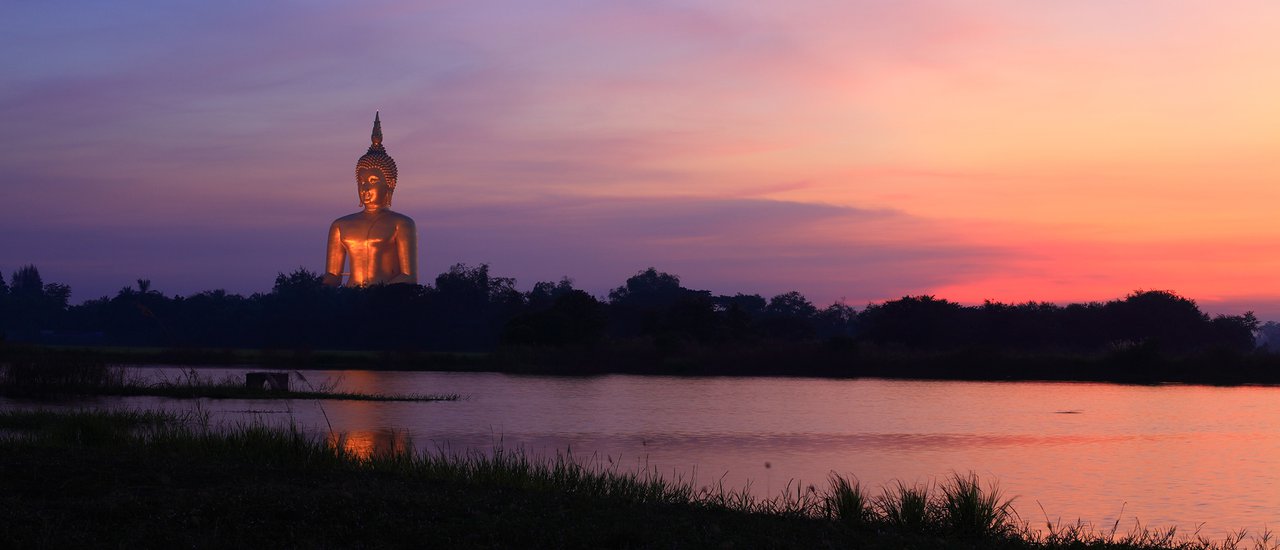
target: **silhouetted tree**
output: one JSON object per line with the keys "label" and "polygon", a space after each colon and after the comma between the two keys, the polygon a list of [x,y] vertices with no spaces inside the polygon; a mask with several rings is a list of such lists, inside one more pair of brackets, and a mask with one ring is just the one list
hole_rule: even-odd
{"label": "silhouetted tree", "polygon": [[1105,307],[1111,335],[1118,340],[1133,342],[1145,342],[1162,348],[1182,350],[1201,346],[1206,343],[1208,317],[1200,311],[1195,302],[1169,291],[1136,291],[1122,300],[1108,302]]}
{"label": "silhouetted tree", "polygon": [[25,333],[56,328],[56,324],[65,312],[70,294],[70,288],[66,285],[56,283],[44,284],[37,268],[33,265],[27,265],[13,272],[4,304],[5,308],[3,323],[6,328]]}
{"label": "silhouetted tree", "polygon": [[[278,274],[270,292],[245,297],[218,290],[168,298],[144,278],[112,295],[68,307],[70,288],[60,283],[45,283],[33,265],[12,272],[7,285],[0,277],[0,327],[10,339],[55,341],[59,331],[100,334],[94,337],[116,345],[453,350],[492,350],[500,344],[553,347],[590,347],[602,341],[606,334],[666,353],[672,351],[700,354],[729,346],[765,350],[756,344],[824,339],[826,353],[874,348],[851,344],[865,342],[922,350],[955,350],[983,362],[997,350],[1101,352],[1103,369],[1123,365],[1121,375],[1144,380],[1153,375],[1144,369],[1181,367],[1159,359],[1170,352],[1222,359],[1223,368],[1253,368],[1242,352],[1253,350],[1256,338],[1270,349],[1280,348],[1280,323],[1260,324],[1253,314],[1207,316],[1190,300],[1168,291],[1139,291],[1110,302],[1065,305],[1035,302],[1008,304],[989,301],[971,308],[930,296],[910,296],[867,306],[861,313],[839,301],[819,310],[800,292],[787,292],[766,300],[758,295],[717,296],[683,287],[678,276],[647,268],[610,292],[607,304],[576,288],[567,276],[556,282],[537,282],[528,293],[517,291],[514,278],[492,276],[488,265],[457,264],[435,278],[435,286],[404,284],[349,288],[324,287],[321,276],[304,268]],[[1186,373],[1171,372],[1172,380]]]}
{"label": "silhouetted tree", "polygon": [[590,346],[599,342],[603,336],[607,323],[605,306],[589,294],[580,290],[569,288],[556,293],[552,303],[549,307],[529,311],[511,319],[504,330],[503,341],[508,344],[544,346]]}
{"label": "silhouetted tree", "polygon": [[506,290],[511,286],[511,279],[494,279],[490,277],[488,263],[473,267],[460,263],[450,267],[449,271],[438,275],[435,282],[435,290],[442,296],[446,298],[451,306],[458,306],[470,308],[483,308],[490,300],[493,295]]}
{"label": "silhouetted tree", "polygon": [[47,283],[44,287],[43,293],[47,308],[55,315],[60,313],[67,308],[71,290],[69,286],[61,283]]}
{"label": "silhouetted tree", "polygon": [[814,320],[817,315],[817,308],[797,290],[771,297],[765,309],[761,324],[763,330],[766,335],[773,338],[796,340],[811,338],[815,335]]}
{"label": "silhouetted tree", "polygon": [[1049,349],[1070,347],[1065,337],[1064,312],[1056,304],[1035,302],[1012,305],[987,300],[982,305],[965,314],[971,318],[970,336],[973,345],[1017,349]]}
{"label": "silhouetted tree", "polygon": [[362,329],[351,332],[355,340],[348,345],[354,347],[374,345],[378,349],[396,349],[413,350],[429,347],[431,342],[418,339],[428,325],[423,316],[429,312],[425,287],[412,284],[395,284],[391,285],[375,285],[344,293],[345,298],[352,304],[342,306],[354,309],[353,321]]}
{"label": "silhouetted tree", "polygon": [[299,267],[288,274],[278,273],[271,292],[277,295],[293,295],[309,297],[324,287],[323,282],[323,277],[319,274],[303,267]]}
{"label": "silhouetted tree", "polygon": [[767,302],[762,296],[755,294],[748,295],[739,293],[733,296],[720,295],[713,299],[716,310],[722,314],[724,318],[723,322],[725,334],[728,339],[739,342],[748,342],[757,340],[760,336],[756,321],[763,316]]}
{"label": "silhouetted tree", "polygon": [[950,347],[963,342],[961,317],[964,309],[959,304],[938,299],[931,295],[908,296],[878,305],[869,305],[859,316],[858,321],[863,330],[862,334],[871,341],[883,344],[896,344],[919,349]]}
{"label": "silhouetted tree", "polygon": [[610,318],[615,336],[626,337],[641,335],[659,338],[664,344],[688,340],[702,340],[710,338],[715,329],[701,325],[715,319],[709,291],[693,290],[682,287],[677,276],[659,271],[651,267],[627,279],[624,285],[609,292]]}
{"label": "silhouetted tree", "polygon": [[150,288],[150,280],[138,279],[138,289],[125,286],[112,298],[85,304],[98,309],[98,315],[109,320],[107,324],[101,327],[113,341],[121,344],[154,346],[159,345],[170,345],[175,338],[167,322],[175,309],[174,302],[161,293]]}
{"label": "silhouetted tree", "polygon": [[220,289],[200,292],[183,298],[175,298],[174,312],[170,320],[173,338],[167,345],[203,347],[240,347],[261,345],[262,303],[262,296],[258,295],[252,300]]}
{"label": "silhouetted tree", "polygon": [[1067,348],[1078,351],[1094,351],[1108,347],[1118,338],[1107,320],[1108,311],[1104,304],[1096,302],[1083,304],[1067,304],[1056,316],[1061,327],[1058,340]]}
{"label": "silhouetted tree", "polygon": [[689,291],[681,286],[679,278],[674,275],[658,271],[651,267],[627,279],[624,285],[609,292],[609,302],[614,305],[644,309],[656,309],[672,305]]}
{"label": "silhouetted tree", "polygon": [[1267,321],[1258,328],[1257,333],[1257,345],[1262,349],[1273,353],[1280,352],[1280,323],[1273,321]]}
{"label": "silhouetted tree", "polygon": [[1217,315],[1209,322],[1210,340],[1214,346],[1236,351],[1244,352],[1254,350],[1256,346],[1256,335],[1259,328],[1259,322],[1251,310],[1242,315],[1237,316]]}
{"label": "silhouetted tree", "polygon": [[736,307],[749,316],[756,317],[763,314],[768,302],[761,296],[757,294],[748,295],[739,293],[732,296],[727,296],[723,295],[715,297],[714,301],[718,311],[727,311],[732,308]]}
{"label": "silhouetted tree", "polygon": [[255,295],[252,299],[261,303],[262,317],[261,346],[311,348],[318,346],[344,347],[352,331],[361,328],[349,320],[349,316],[344,316],[339,303],[343,290],[324,286],[322,276],[301,266],[288,274],[278,273],[271,292],[265,295]]}
{"label": "silhouetted tree", "polygon": [[777,295],[771,298],[764,312],[768,315],[783,316],[807,319],[814,317],[817,313],[816,307],[798,291],[793,291]]}
{"label": "silhouetted tree", "polygon": [[720,320],[708,292],[688,291],[668,307],[652,313],[647,317],[644,329],[645,334],[657,337],[664,346],[691,342],[707,343],[721,339]]}
{"label": "silhouetted tree", "polygon": [[852,338],[856,332],[857,311],[840,300],[818,312],[814,319],[814,324],[818,337],[827,339],[836,338]]}
{"label": "silhouetted tree", "polygon": [[34,265],[27,265],[20,268],[12,274],[11,283],[11,291],[16,295],[34,296],[40,294],[43,290],[44,286],[38,270]]}
{"label": "silhouetted tree", "polygon": [[473,267],[461,263],[451,266],[449,271],[438,276],[434,289],[428,292],[426,303],[431,312],[423,336],[431,347],[455,349],[487,349],[496,346],[508,320],[519,314],[524,305],[524,295],[515,289],[515,278],[490,277],[488,263]]}
{"label": "silhouetted tree", "polygon": [[566,276],[561,279],[558,283],[543,281],[535,283],[532,289],[527,295],[525,300],[531,310],[541,310],[549,308],[555,303],[556,299],[563,295],[574,291],[573,280]]}

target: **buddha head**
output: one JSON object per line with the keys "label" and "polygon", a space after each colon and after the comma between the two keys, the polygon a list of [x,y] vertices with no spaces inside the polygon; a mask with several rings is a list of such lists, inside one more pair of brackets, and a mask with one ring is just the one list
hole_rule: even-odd
{"label": "buddha head", "polygon": [[357,160],[356,175],[358,196],[362,207],[371,203],[380,206],[389,207],[396,186],[397,170],[394,160],[387,154],[382,144],[382,135],[379,116],[376,112],[371,138],[371,145],[366,153]]}
{"label": "buddha head", "polygon": [[375,168],[368,168],[358,171],[358,191],[361,205],[366,207],[371,205],[381,207],[389,206],[391,190],[389,183],[382,170]]}

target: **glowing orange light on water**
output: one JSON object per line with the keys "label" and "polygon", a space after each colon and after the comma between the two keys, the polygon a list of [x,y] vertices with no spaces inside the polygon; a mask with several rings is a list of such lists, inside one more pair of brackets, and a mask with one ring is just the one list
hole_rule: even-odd
{"label": "glowing orange light on water", "polygon": [[341,433],[332,433],[326,438],[326,442],[330,445],[341,450],[347,454],[363,460],[378,456],[392,455],[407,452],[410,448],[410,441],[406,432],[400,432],[389,429],[380,429],[376,430],[358,430]]}

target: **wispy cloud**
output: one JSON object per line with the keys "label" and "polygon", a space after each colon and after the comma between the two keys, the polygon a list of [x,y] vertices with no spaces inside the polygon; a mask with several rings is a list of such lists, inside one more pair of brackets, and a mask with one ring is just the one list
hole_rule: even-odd
{"label": "wispy cloud", "polygon": [[388,147],[403,171],[395,207],[420,220],[428,272],[457,261],[486,262],[523,280],[571,275],[598,292],[649,264],[681,274],[691,284],[718,291],[773,292],[795,288],[822,298],[877,299],[912,292],[955,292],[957,297],[1111,297],[1111,289],[1159,285],[1226,299],[1273,296],[1267,250],[1231,244],[1280,240],[1274,222],[1279,77],[1273,69],[1278,4],[1251,0],[1230,11],[1194,2],[1055,1],[1051,2],[933,0],[763,3],[716,0],[631,2],[547,1],[306,3],[53,2],[14,6],[6,11],[0,99],[0,205],[0,270],[34,261],[92,296],[146,275],[176,292],[223,285],[239,291],[261,290],[277,271],[319,264],[318,234],[329,220],[353,208],[352,165],[365,148],[372,111],[383,110]]}
{"label": "wispy cloud", "polygon": [[[611,198],[548,196],[536,199],[463,205],[436,204],[418,213],[424,283],[454,263],[491,263],[495,273],[517,277],[524,287],[536,281],[572,276],[581,287],[602,295],[639,270],[652,266],[683,276],[686,285],[722,293],[746,292],[770,295],[796,289],[822,301],[844,297],[855,302],[891,297],[976,278],[1004,256],[999,249],[949,241],[933,224],[893,211],[753,199],[643,198]],[[321,256],[325,214],[315,213],[311,222],[294,217],[238,219],[228,224],[193,210],[198,216],[156,224],[144,218],[120,218],[110,222],[66,220],[62,225],[42,227],[37,239],[16,238],[21,220],[0,222],[0,244],[15,257],[40,265],[50,279],[70,283],[79,300],[109,293],[139,277],[151,278],[165,292],[189,293],[214,287],[243,292],[267,290],[275,273],[302,266],[317,270]]]}
{"label": "wispy cloud", "polygon": [[845,297],[856,302],[915,292],[977,276],[1004,255],[1000,249],[951,241],[933,224],[895,211],[862,209],[819,204],[743,199],[657,198],[607,199],[551,196],[536,200],[461,208],[438,207],[427,210],[433,222],[424,240],[431,269],[444,269],[443,259],[493,263],[497,270],[507,269],[541,281],[571,275],[587,288],[599,291],[620,283],[636,271],[651,265],[683,276],[687,284],[719,292],[778,293],[797,288],[822,301]]}

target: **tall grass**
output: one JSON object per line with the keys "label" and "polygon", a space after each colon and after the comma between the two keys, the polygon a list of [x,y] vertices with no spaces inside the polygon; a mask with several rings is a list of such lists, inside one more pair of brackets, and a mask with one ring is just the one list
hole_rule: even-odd
{"label": "tall grass", "polygon": [[927,534],[969,539],[1008,538],[1019,533],[1020,524],[1012,506],[1012,499],[1006,499],[994,482],[984,488],[978,476],[971,472],[967,474],[954,473],[932,493],[928,485],[908,485],[900,481],[884,488],[882,494],[873,499],[869,498],[858,480],[834,474],[830,478],[830,487],[824,495],[826,515],[845,526],[855,528],[873,528],[911,534]]}
{"label": "tall grass", "polygon": [[124,368],[85,358],[77,358],[56,361],[40,356],[28,356],[0,363],[0,393],[7,395],[36,396],[70,393],[100,393],[114,391],[126,385],[126,376]]}
{"label": "tall grass", "polygon": [[[162,412],[98,411],[56,412],[40,411],[2,411],[0,421],[0,449],[28,445],[95,446],[126,445],[146,453],[231,464],[238,468],[270,467],[286,471],[335,474],[365,472],[407,480],[447,481],[499,496],[515,489],[572,495],[606,507],[624,503],[669,505],[826,522],[830,528],[866,537],[897,536],[906,541],[964,541],[973,547],[1042,548],[1112,548],[1206,550],[1247,548],[1245,532],[1219,542],[1179,535],[1174,529],[1135,528],[1130,533],[1096,532],[1084,524],[1047,523],[1047,530],[1034,530],[1014,513],[1011,502],[995,483],[984,484],[975,473],[955,473],[935,486],[895,483],[873,500],[857,479],[832,473],[827,489],[790,484],[781,494],[767,498],[753,497],[748,488],[727,490],[722,483],[699,488],[690,480],[666,478],[654,469],[621,470],[616,462],[584,461],[567,452],[540,459],[519,450],[496,448],[489,452],[417,451],[411,444],[363,455],[349,451],[340,438],[320,438],[293,424],[276,428],[260,424],[210,425],[207,415]],[[1251,538],[1253,549],[1280,549],[1268,532]]]}
{"label": "tall grass", "polygon": [[865,526],[873,517],[873,512],[870,507],[868,499],[859,482],[856,478],[852,480],[833,472],[829,478],[830,488],[824,498],[826,516],[846,526],[856,528]]}
{"label": "tall grass", "polygon": [[196,413],[177,413],[153,411],[91,411],[87,410],[57,411],[38,410],[32,411],[9,410],[0,412],[0,433],[8,435],[10,441],[35,439],[46,443],[102,446],[118,444],[133,444],[133,436],[136,432],[153,430],[163,425],[196,422],[206,422],[205,417]]}
{"label": "tall grass", "polygon": [[276,391],[246,387],[242,377],[228,376],[218,381],[202,375],[195,369],[185,369],[178,375],[150,381],[129,374],[129,370],[124,366],[105,363],[86,354],[60,354],[38,348],[23,354],[0,358],[0,395],[25,398],[42,398],[66,396],[155,396],[179,398],[250,399],[327,399],[373,401],[456,401],[463,397],[457,394],[387,394],[337,391],[337,382],[312,386],[298,371],[293,372],[310,387],[311,391]]}
{"label": "tall grass", "polygon": [[884,487],[884,492],[875,502],[875,506],[884,522],[901,531],[912,533],[923,533],[938,523],[937,517],[940,511],[935,502],[931,500],[929,485],[909,485],[897,480],[892,487]]}
{"label": "tall grass", "polygon": [[985,490],[975,472],[965,474],[953,473],[940,488],[941,521],[947,531],[957,536],[978,538],[1007,535],[1015,530],[1017,517],[1012,507],[1012,499],[1005,499],[997,483],[991,482]]}

